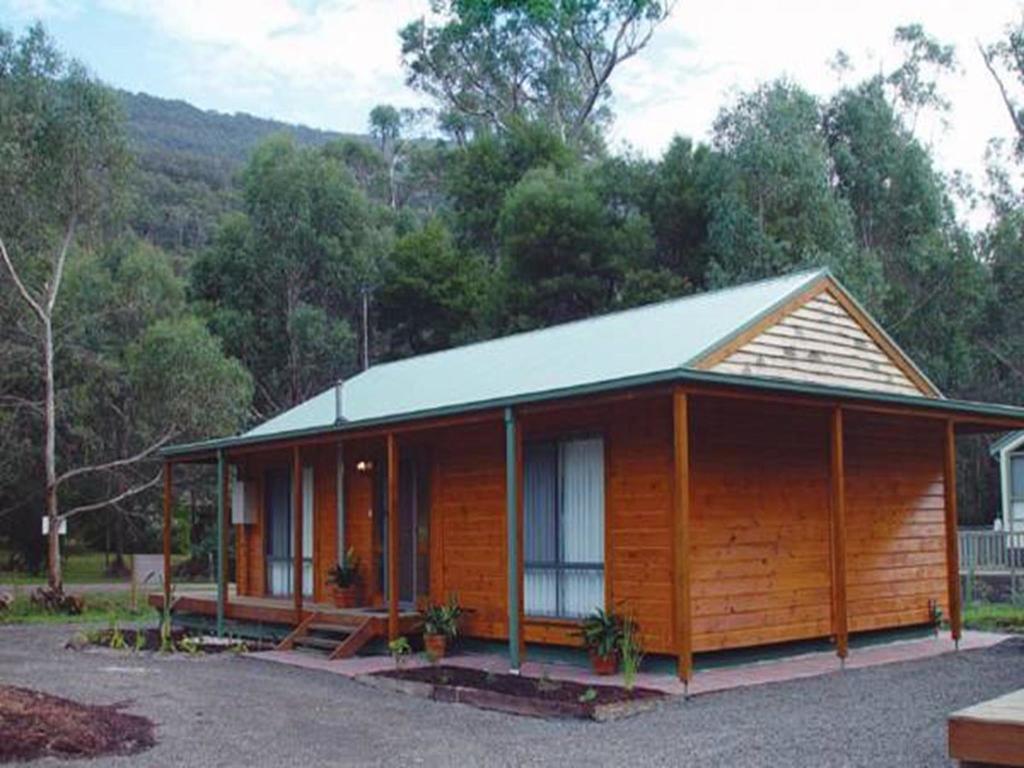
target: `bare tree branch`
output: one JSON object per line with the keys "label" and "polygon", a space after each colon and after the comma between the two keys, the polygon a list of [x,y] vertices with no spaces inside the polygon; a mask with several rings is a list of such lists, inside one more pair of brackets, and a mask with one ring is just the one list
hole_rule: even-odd
{"label": "bare tree branch", "polygon": [[4,243],[0,237],[0,255],[6,268],[23,299],[32,309],[41,321],[45,321],[47,315],[44,311],[43,307],[31,294],[22,281],[15,268]]}
{"label": "bare tree branch", "polygon": [[100,464],[80,467],[70,470],[57,477],[56,482],[58,486],[68,480],[85,474],[103,471],[134,464],[150,456],[173,437],[177,430],[171,427],[159,439],[146,448],[135,455]]}
{"label": "bare tree branch", "polygon": [[77,212],[72,212],[55,264],[47,300],[47,314],[51,316],[58,296],[66,262],[67,255],[72,241],[77,219]]}
{"label": "bare tree branch", "polygon": [[91,511],[115,504],[125,499],[139,494],[153,487],[160,482],[163,476],[163,470],[161,469],[149,480],[141,485],[135,486],[115,496],[102,501],[96,502],[75,507],[59,515],[59,520],[63,521],[73,516],[84,512]]}
{"label": "bare tree branch", "polygon": [[990,52],[985,50],[982,44],[978,40],[977,45],[978,49],[989,72],[997,84],[1001,97],[1019,137],[1024,140],[1024,124],[1017,113],[1003,80],[996,68],[993,62],[993,58]]}

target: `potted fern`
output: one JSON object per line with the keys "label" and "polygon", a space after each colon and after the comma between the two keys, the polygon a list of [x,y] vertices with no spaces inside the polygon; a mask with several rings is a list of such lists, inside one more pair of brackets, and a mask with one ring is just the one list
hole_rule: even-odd
{"label": "potted fern", "polygon": [[614,675],[618,669],[623,636],[623,622],[621,617],[598,607],[584,620],[579,633],[588,652],[594,672],[599,675]]}
{"label": "potted fern", "polygon": [[354,550],[351,546],[342,556],[337,564],[328,572],[328,583],[332,588],[333,600],[336,607],[341,608],[352,608],[359,605],[359,559]]}
{"label": "potted fern", "polygon": [[427,655],[435,661],[445,656],[448,643],[456,637],[458,632],[458,624],[464,610],[452,596],[446,604],[429,604],[422,612],[424,645]]}

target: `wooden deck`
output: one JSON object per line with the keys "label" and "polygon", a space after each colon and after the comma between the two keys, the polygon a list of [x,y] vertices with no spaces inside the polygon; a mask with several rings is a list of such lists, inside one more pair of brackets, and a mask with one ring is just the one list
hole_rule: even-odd
{"label": "wooden deck", "polygon": [[1024,766],[1024,689],[963,709],[950,715],[948,729],[950,756],[968,765]]}
{"label": "wooden deck", "polygon": [[[235,621],[296,626],[296,610],[291,598],[262,598],[236,595],[233,586],[229,591],[224,618]],[[308,601],[303,604],[303,621],[315,617],[317,622],[352,628],[358,627],[368,619],[374,636],[387,636],[388,613],[386,607],[363,607],[348,609],[340,609],[330,604]],[[172,600],[172,613],[193,614],[214,617],[217,611],[216,593],[208,589],[176,593]],[[399,613],[399,633],[404,634],[416,631],[421,623],[418,612],[405,610]],[[149,603],[158,610],[163,610],[163,593],[154,593],[149,596]]]}

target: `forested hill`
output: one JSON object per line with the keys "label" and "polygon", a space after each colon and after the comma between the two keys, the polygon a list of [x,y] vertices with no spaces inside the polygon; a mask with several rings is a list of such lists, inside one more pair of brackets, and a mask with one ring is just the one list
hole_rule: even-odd
{"label": "forested hill", "polygon": [[119,91],[129,134],[138,151],[144,154],[179,153],[212,160],[217,163],[229,163],[237,167],[246,161],[253,147],[273,133],[288,133],[301,145],[318,146],[335,139],[354,136],[331,131],[326,131],[253,116],[245,113],[230,114],[200,109],[182,100],[164,99],[147,94]]}
{"label": "forested hill", "polygon": [[237,205],[237,197],[232,180],[248,159],[254,147],[273,134],[288,134],[301,146],[319,146],[336,139],[366,137],[321,130],[240,113],[230,114],[200,109],[182,100],[165,99],[142,93],[118,91],[125,117],[125,129],[135,151],[139,173],[132,225],[135,230],[159,246],[180,253],[205,245],[221,215]]}

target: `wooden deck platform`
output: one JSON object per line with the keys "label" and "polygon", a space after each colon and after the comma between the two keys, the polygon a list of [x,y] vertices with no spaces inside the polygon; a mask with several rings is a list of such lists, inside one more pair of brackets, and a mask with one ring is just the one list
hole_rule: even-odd
{"label": "wooden deck platform", "polygon": [[961,710],[950,715],[948,725],[949,755],[967,765],[1024,766],[1024,688],[1011,693]]}
{"label": "wooden deck platform", "polygon": [[[295,608],[291,598],[277,598],[238,596],[233,587],[229,591],[225,612],[225,618],[232,621],[293,626],[297,625]],[[339,609],[333,605],[308,601],[303,604],[303,621],[315,616],[317,622],[355,629],[369,619],[373,634],[377,636],[387,636],[388,615],[386,607],[371,606],[348,609]],[[172,613],[194,614],[215,617],[217,612],[216,593],[210,590],[177,591],[172,599]],[[416,631],[420,623],[420,615],[415,611],[404,610],[399,613],[399,633],[404,634]],[[149,603],[158,610],[163,610],[163,593],[154,593],[149,596]]]}

